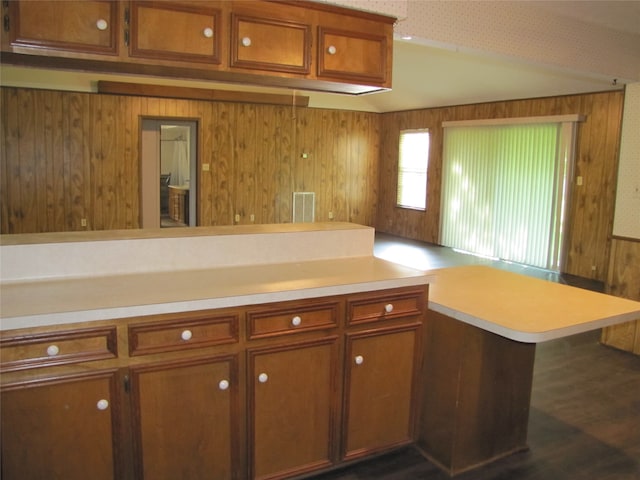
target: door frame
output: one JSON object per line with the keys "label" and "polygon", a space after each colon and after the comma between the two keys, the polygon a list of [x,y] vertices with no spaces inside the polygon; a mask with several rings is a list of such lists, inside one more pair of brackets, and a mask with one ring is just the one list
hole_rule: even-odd
{"label": "door frame", "polygon": [[192,134],[190,138],[190,183],[191,189],[189,197],[189,227],[200,225],[199,197],[200,187],[199,162],[201,132],[200,128],[201,122],[199,118],[187,117],[157,116],[139,116],[139,149],[140,189],[139,193],[140,203],[140,228],[160,228],[160,192],[159,188],[160,168],[160,133],[162,125],[175,125],[188,126],[192,128]]}

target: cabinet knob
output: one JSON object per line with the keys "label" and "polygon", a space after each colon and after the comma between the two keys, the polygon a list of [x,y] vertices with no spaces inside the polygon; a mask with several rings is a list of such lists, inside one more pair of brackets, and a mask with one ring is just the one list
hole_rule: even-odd
{"label": "cabinet knob", "polygon": [[96,23],[96,26],[98,30],[103,31],[107,29],[108,27],[108,23],[107,21],[103,19],[99,19]]}
{"label": "cabinet knob", "polygon": [[301,325],[302,320],[300,316],[296,316],[292,318],[291,322],[292,326],[297,326]]}
{"label": "cabinet knob", "polygon": [[225,379],[224,379],[220,381],[218,385],[220,390],[227,390],[229,387],[229,381]]}
{"label": "cabinet knob", "polygon": [[204,37],[208,38],[212,38],[213,36],[213,29],[209,27],[205,27],[207,28],[204,28],[203,33]]}
{"label": "cabinet knob", "polygon": [[46,351],[48,356],[55,356],[59,354],[59,348],[57,345],[53,344],[49,346],[48,346]]}
{"label": "cabinet knob", "polygon": [[182,332],[181,335],[182,340],[187,341],[191,339],[192,337],[192,333],[191,331],[187,329]]}
{"label": "cabinet knob", "polygon": [[265,373],[260,373],[258,377],[258,381],[261,383],[266,383],[268,380],[268,375]]}
{"label": "cabinet knob", "polygon": [[109,401],[105,399],[102,399],[98,401],[96,406],[98,410],[106,410],[109,406]]}
{"label": "cabinet knob", "polygon": [[336,54],[337,50],[335,46],[331,45],[327,48],[327,53],[331,55],[332,55]]}
{"label": "cabinet knob", "polygon": [[246,47],[252,46],[251,45],[252,41],[251,41],[250,37],[243,37],[241,41],[242,45]]}
{"label": "cabinet knob", "polygon": [[386,314],[387,313],[391,313],[394,309],[394,308],[393,304],[390,303],[384,306]]}
{"label": "cabinet knob", "polygon": [[363,356],[359,355],[357,355],[356,357],[355,355],[354,361],[356,365],[362,365],[364,361],[364,360]]}

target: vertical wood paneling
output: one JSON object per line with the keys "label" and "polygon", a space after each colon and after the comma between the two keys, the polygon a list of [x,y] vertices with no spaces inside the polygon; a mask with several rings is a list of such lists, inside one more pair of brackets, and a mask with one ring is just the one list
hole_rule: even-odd
{"label": "vertical wood paneling", "polygon": [[105,229],[104,212],[103,213],[105,189],[105,181],[104,162],[102,156],[102,130],[101,126],[103,121],[102,114],[102,96],[90,96],[91,108],[84,114],[91,118],[88,127],[88,135],[90,139],[89,145],[91,146],[89,155],[90,163],[90,196],[88,200],[92,203],[89,208],[92,214],[92,229],[101,230]]}
{"label": "vertical wood paneling", "polygon": [[[640,242],[614,238],[612,242],[610,261],[606,285],[606,291],[611,294],[634,300],[640,300]],[[640,355],[640,317],[637,320],[602,329],[602,340],[604,344]]]}
{"label": "vertical wood paneling", "polygon": [[20,138],[19,117],[18,113],[20,112],[19,104],[18,91],[11,89],[5,97],[3,121],[1,122],[6,133],[4,138],[5,142],[4,154],[1,160],[3,161],[4,183],[5,200],[2,202],[3,222],[3,228],[6,222],[7,232],[23,233],[26,231],[21,220],[20,169],[20,149],[19,144]]}
{"label": "vertical wood paneling", "polygon": [[[603,280],[606,275],[623,93],[615,92],[391,113],[385,115],[317,109],[293,109],[289,106],[250,105],[137,97],[122,97],[70,92],[35,91],[2,87],[1,233],[82,229],[79,219],[87,217],[89,229],[118,228],[139,228],[139,123],[141,117],[197,118],[200,125],[199,162],[209,164],[209,171],[199,170],[199,220],[202,225],[231,225],[236,208],[244,209],[246,223],[253,212],[257,223],[291,222],[291,195],[294,190],[316,191],[316,220],[325,222],[332,211],[335,220],[374,224],[381,231],[435,243],[439,232],[442,135],[441,121],[478,118],[579,113],[588,117],[579,127],[577,172],[586,180],[582,188],[574,187],[570,216],[568,273]],[[430,128],[431,136],[427,209],[425,213],[395,208],[398,131],[409,128]],[[306,160],[299,155],[309,153]]]}
{"label": "vertical wood paneling", "polygon": [[[583,114],[587,119],[578,126],[576,173],[584,178],[584,186],[573,186],[569,218],[568,257],[565,272],[580,276],[604,281],[606,275],[613,211],[623,96],[621,91],[550,98],[510,101],[383,114],[381,132],[380,181],[375,228],[392,234],[434,243],[438,242],[439,228],[442,151],[442,121],[533,116],[564,114]],[[431,135],[427,212],[419,212],[395,208],[398,152],[397,142],[400,130],[410,128],[429,128]]]}

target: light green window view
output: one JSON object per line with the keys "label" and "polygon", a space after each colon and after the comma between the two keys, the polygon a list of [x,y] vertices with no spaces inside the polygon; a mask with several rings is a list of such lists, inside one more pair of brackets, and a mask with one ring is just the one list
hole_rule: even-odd
{"label": "light green window view", "polygon": [[429,132],[425,129],[420,130],[408,130],[400,132],[398,176],[397,197],[397,205],[401,207],[425,210],[426,206],[427,178],[427,172],[429,152]]}

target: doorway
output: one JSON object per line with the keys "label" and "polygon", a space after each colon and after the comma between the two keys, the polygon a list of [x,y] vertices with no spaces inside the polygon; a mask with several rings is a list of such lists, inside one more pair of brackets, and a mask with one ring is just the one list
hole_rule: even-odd
{"label": "doorway", "polygon": [[161,228],[197,226],[197,122],[172,119],[143,119],[142,124],[141,158],[142,168],[142,228]]}

